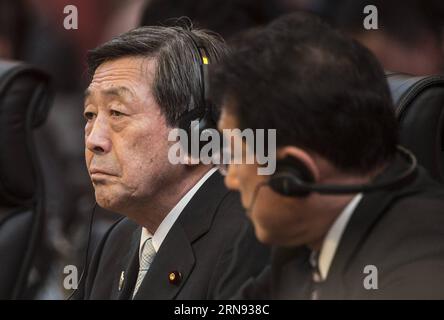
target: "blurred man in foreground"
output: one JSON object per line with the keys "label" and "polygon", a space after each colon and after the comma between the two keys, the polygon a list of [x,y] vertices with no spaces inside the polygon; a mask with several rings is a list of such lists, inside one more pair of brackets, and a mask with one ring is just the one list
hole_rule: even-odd
{"label": "blurred man in foreground", "polygon": [[230,164],[224,182],[231,189],[240,191],[243,204],[254,225],[257,239],[275,247],[271,265],[256,279],[248,281],[237,294],[236,298],[253,299],[360,299],[444,298],[444,192],[416,162],[415,156],[397,144],[397,126],[390,95],[382,69],[372,54],[357,42],[344,36],[310,15],[295,14],[277,20],[265,29],[245,35],[241,46],[213,71],[213,86],[215,96],[224,104],[218,129],[248,128],[277,129],[276,172],[270,176],[258,176],[256,164]]}

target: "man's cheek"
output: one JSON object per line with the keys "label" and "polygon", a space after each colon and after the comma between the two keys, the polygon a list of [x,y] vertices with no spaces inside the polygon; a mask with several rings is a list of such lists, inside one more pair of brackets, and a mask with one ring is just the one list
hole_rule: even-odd
{"label": "man's cheek", "polygon": [[111,210],[118,209],[119,205],[126,202],[129,196],[125,189],[118,183],[113,183],[111,184],[101,185],[95,186],[95,197],[98,204],[102,207]]}

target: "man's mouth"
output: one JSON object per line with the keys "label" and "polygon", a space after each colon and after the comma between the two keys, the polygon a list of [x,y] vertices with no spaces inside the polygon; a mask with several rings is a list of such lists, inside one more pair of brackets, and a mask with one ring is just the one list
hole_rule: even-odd
{"label": "man's mouth", "polygon": [[109,179],[118,176],[110,171],[99,169],[92,169],[89,171],[91,180],[94,184],[101,183],[102,183],[109,180]]}
{"label": "man's mouth", "polygon": [[92,169],[91,168],[90,173],[91,176],[96,175],[105,175],[114,176],[116,175],[108,171],[99,169]]}

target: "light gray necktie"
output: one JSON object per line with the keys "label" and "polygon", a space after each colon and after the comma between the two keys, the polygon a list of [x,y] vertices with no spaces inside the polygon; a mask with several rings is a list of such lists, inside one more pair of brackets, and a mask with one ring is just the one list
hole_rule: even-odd
{"label": "light gray necktie", "polygon": [[149,268],[155,256],[156,252],[153,246],[152,242],[152,238],[148,238],[144,243],[142,247],[139,264],[139,270],[137,279],[135,287],[133,294],[133,299],[136,294]]}

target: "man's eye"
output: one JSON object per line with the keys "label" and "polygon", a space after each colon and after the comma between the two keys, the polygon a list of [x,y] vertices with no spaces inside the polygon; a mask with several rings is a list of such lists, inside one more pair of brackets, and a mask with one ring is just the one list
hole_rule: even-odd
{"label": "man's eye", "polygon": [[111,110],[110,112],[111,116],[118,117],[125,115],[121,112],[115,110]]}
{"label": "man's eye", "polygon": [[94,117],[94,113],[92,112],[85,112],[84,114],[84,118],[87,120],[92,120]]}

